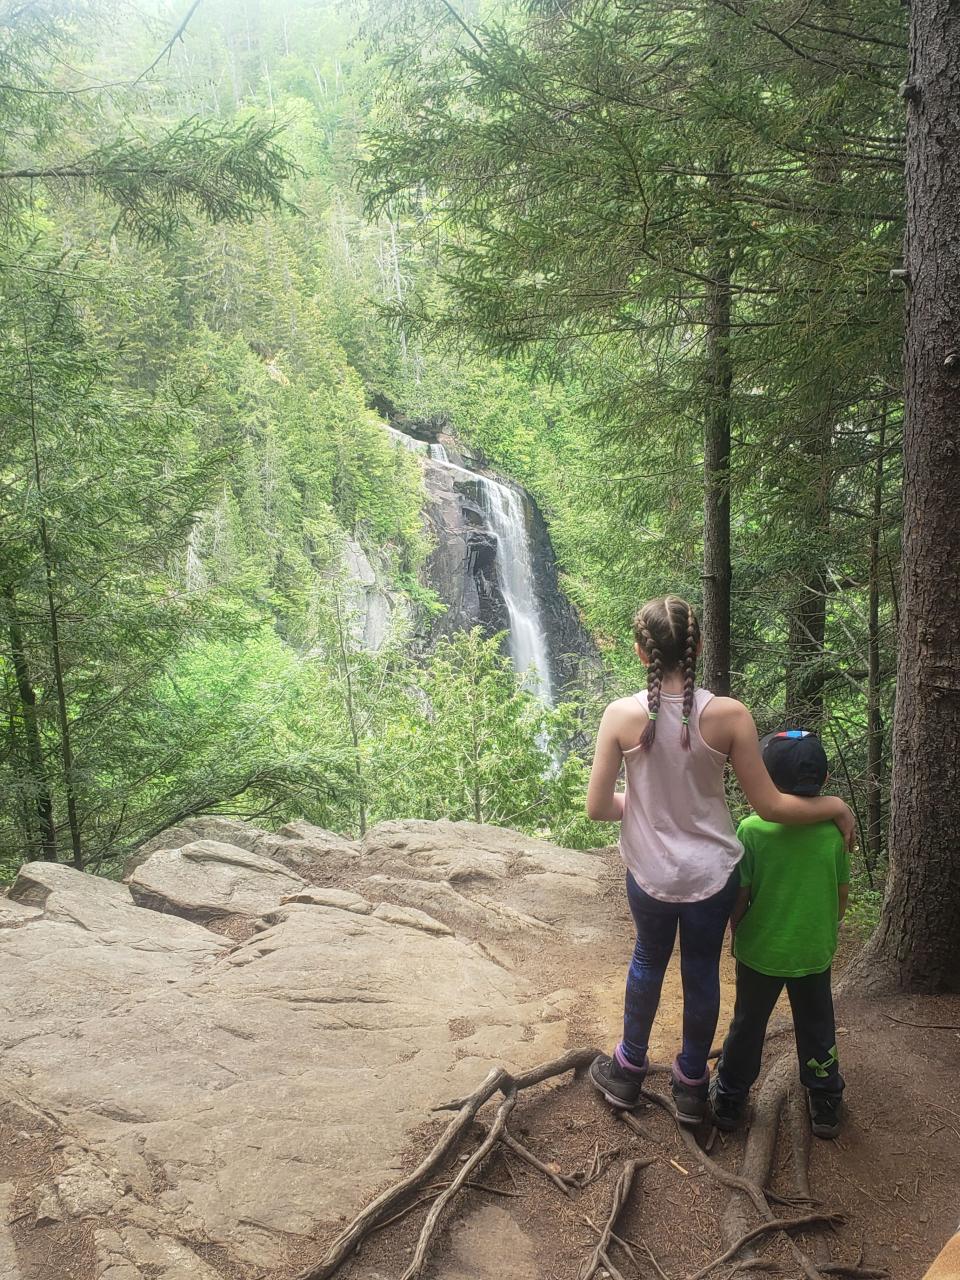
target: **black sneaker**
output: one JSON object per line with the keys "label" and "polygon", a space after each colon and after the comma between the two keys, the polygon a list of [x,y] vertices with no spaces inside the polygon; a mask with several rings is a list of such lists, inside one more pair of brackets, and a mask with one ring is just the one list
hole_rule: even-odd
{"label": "black sneaker", "polygon": [[602,1055],[594,1060],[589,1069],[589,1077],[593,1085],[605,1098],[609,1104],[615,1108],[629,1110],[634,1108],[640,1101],[646,1071],[631,1071],[621,1067],[614,1057]]}
{"label": "black sneaker", "polygon": [[720,1085],[719,1078],[715,1075],[709,1086],[709,1100],[714,1123],[718,1129],[728,1132],[735,1130],[741,1122],[745,1111],[746,1099],[736,1097],[722,1091]]}
{"label": "black sneaker", "polygon": [[841,1122],[842,1094],[816,1090],[808,1090],[808,1108],[811,1120],[812,1130],[815,1136],[826,1139],[834,1139],[840,1134]]}
{"label": "black sneaker", "polygon": [[700,1124],[705,1117],[708,1098],[708,1080],[698,1084],[690,1085],[680,1081],[674,1073],[671,1079],[671,1091],[678,1121],[682,1124],[692,1126]]}

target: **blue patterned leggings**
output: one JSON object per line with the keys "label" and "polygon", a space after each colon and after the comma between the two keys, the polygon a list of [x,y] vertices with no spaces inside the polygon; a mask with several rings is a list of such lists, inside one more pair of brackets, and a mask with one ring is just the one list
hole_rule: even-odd
{"label": "blue patterned leggings", "polygon": [[665,971],[673,951],[679,925],[683,998],[683,1045],[674,1067],[687,1081],[701,1081],[706,1077],[708,1056],[719,1017],[720,994],[719,963],[725,931],[739,884],[739,873],[736,869],[722,890],[706,900],[689,903],[666,903],[647,894],[627,875],[628,900],[637,931],[637,941],[627,976],[621,1051],[630,1063],[640,1068],[645,1062],[652,1025],[658,1008]]}

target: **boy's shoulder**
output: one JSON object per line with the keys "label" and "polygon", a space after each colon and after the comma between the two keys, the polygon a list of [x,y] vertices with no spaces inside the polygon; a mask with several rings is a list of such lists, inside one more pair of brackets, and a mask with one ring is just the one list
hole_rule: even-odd
{"label": "boy's shoulder", "polygon": [[809,847],[814,845],[834,850],[842,844],[842,836],[836,824],[832,820],[808,825],[786,825],[768,821],[756,814],[752,814],[742,820],[737,830],[738,837],[744,844],[747,837],[753,845],[770,842],[787,840],[802,843]]}

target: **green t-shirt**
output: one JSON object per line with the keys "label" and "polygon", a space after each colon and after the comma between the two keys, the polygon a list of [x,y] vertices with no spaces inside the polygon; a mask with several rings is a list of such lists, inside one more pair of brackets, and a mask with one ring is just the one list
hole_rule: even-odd
{"label": "green t-shirt", "polygon": [[741,886],[750,888],[751,904],[736,930],[734,950],[737,959],[752,969],[771,976],[795,977],[822,972],[830,966],[836,949],[838,926],[838,887],[849,882],[849,859],[839,830],[832,821],[804,826],[788,826],[767,822],[753,814],[740,824],[737,834],[746,850],[739,869]]}

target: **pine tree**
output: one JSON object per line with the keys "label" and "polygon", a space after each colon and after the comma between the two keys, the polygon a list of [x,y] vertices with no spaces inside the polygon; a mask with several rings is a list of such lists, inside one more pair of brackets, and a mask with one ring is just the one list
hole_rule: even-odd
{"label": "pine tree", "polygon": [[960,11],[947,0],[919,0],[911,6],[911,71],[901,90],[907,105],[907,231],[904,259],[906,291],[903,583],[894,742],[889,876],[879,928],[857,963],[855,980],[869,987],[919,991],[956,990],[960,984],[960,859],[956,837],[960,813],[955,744],[960,733],[960,535],[956,515],[960,498],[960,59]]}

